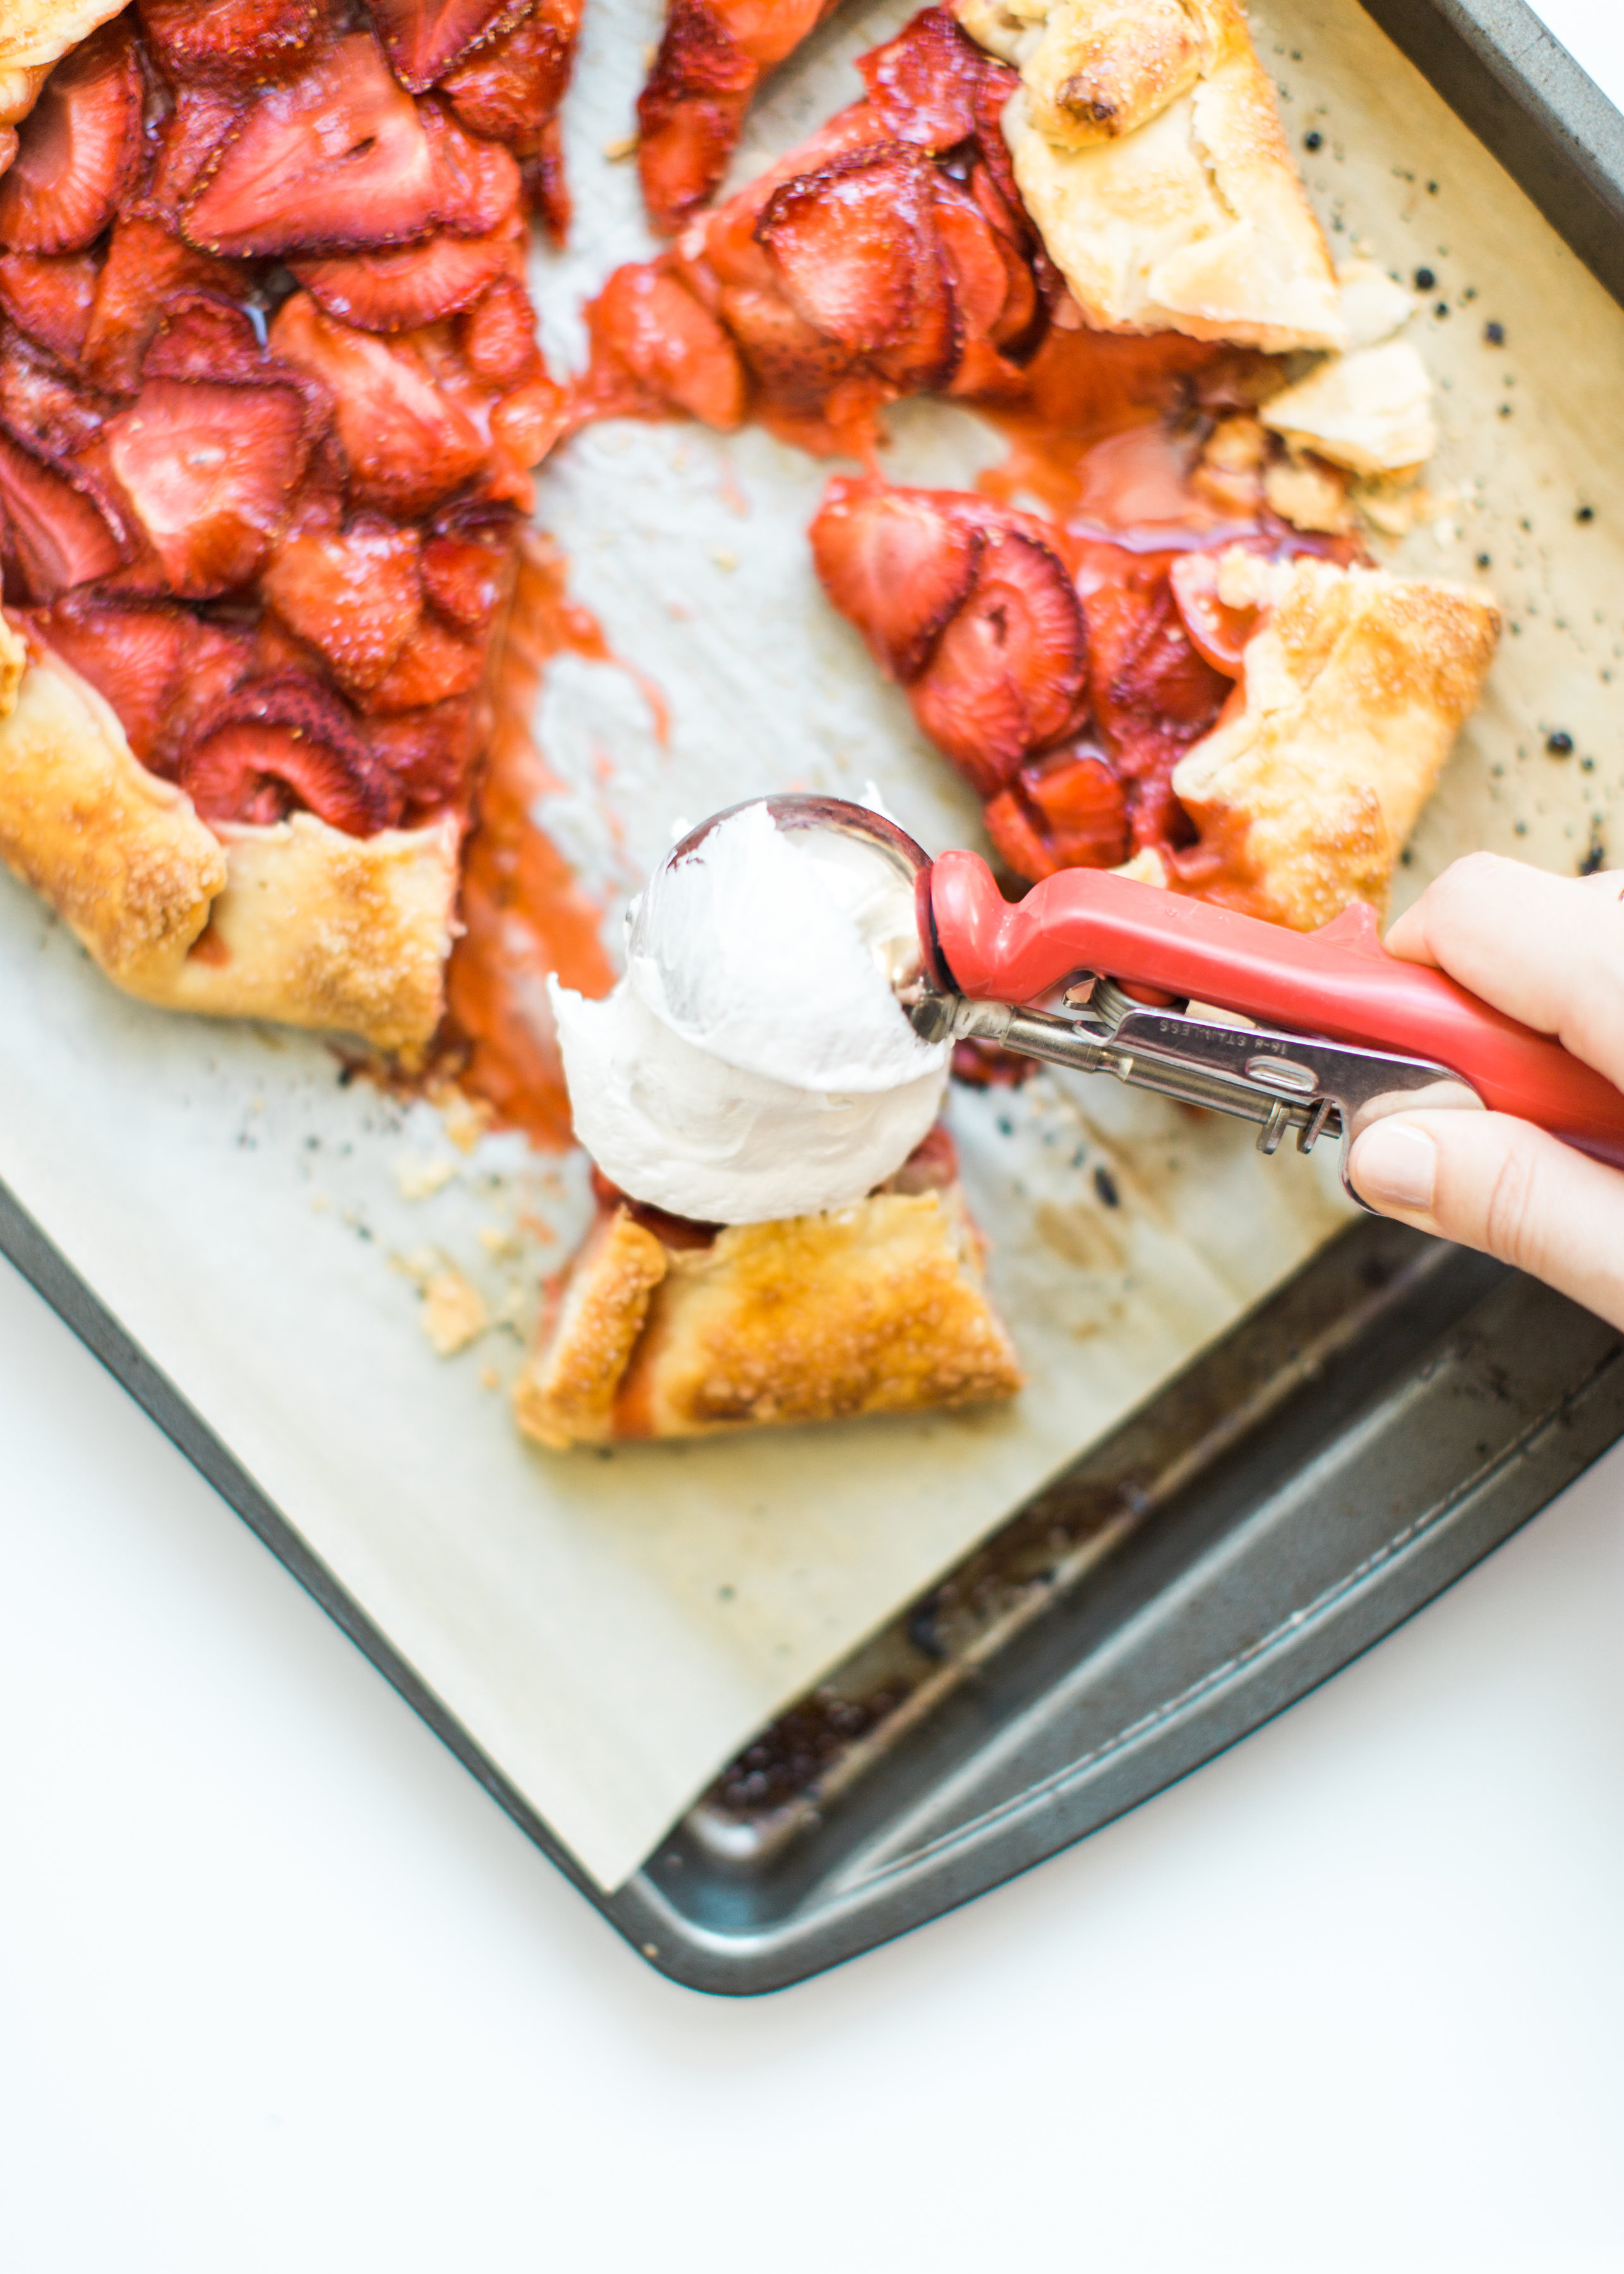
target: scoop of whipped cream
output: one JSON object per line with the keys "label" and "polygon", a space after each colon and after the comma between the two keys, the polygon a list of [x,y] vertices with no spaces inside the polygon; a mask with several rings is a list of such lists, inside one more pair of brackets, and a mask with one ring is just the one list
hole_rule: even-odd
{"label": "scoop of whipped cream", "polygon": [[898,1169],[936,1119],[945,1085],[949,1045],[921,1043],[896,1000],[891,977],[917,947],[911,892],[842,841],[780,832],[764,805],[753,805],[717,825],[695,850],[658,870],[635,914],[628,975],[606,999],[593,1002],[549,982],[578,1137],[606,1175],[632,1197],[702,1221],[743,1224],[819,1211],[853,1201]]}

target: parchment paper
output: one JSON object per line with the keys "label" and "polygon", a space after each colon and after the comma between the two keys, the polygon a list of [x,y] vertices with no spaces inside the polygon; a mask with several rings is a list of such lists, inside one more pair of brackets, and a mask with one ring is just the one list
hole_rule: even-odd
{"label": "parchment paper", "polygon": [[[1019,1094],[958,1095],[952,1111],[974,1208],[994,1243],[993,1281],[1032,1375],[1012,1408],[560,1457],[531,1451],[513,1433],[505,1403],[543,1273],[558,1266],[585,1218],[583,1166],[496,1136],[461,1152],[428,1105],[401,1106],[341,1070],[312,1039],[162,1016],[117,997],[38,902],[0,879],[0,1174],[413,1665],[605,1886],[618,1884],[756,1728],[1316,1248],[1343,1217],[1327,1161],[1257,1156],[1249,1132],[1093,1082],[1042,1075]],[[1273,6],[1259,26],[1294,133],[1326,136],[1307,177],[1339,245],[1359,237],[1403,273],[1427,265],[1440,279],[1417,329],[1445,389],[1435,520],[1402,549],[1418,568],[1468,575],[1482,553],[1513,624],[1489,698],[1421,828],[1406,891],[1461,849],[1483,842],[1569,871],[1605,833],[1624,790],[1614,734],[1624,510],[1616,374],[1624,365],[1624,316],[1350,0]],[[878,787],[928,847],[978,842],[974,807],[816,591],[802,534],[828,472],[756,433],[724,443],[694,428],[619,425],[582,437],[544,477],[541,510],[617,652],[656,681],[673,707],[668,751],[628,673],[567,659],[548,684],[538,731],[560,786],[542,817],[604,896],[607,935],[618,942],[618,905],[684,818],[772,787]],[[617,260],[646,252],[632,169],[603,154],[627,134],[656,0],[593,0],[568,124],[580,218],[572,252],[535,264],[554,356],[578,354],[577,303]],[[739,169],[747,173],[855,91],[848,58],[910,12],[891,4],[847,10],[759,107]],[[940,406],[910,406],[894,420],[898,478],[963,482],[999,448],[979,421]],[[446,1261],[481,1288],[495,1323],[466,1354],[440,1361],[420,1331],[419,1284]],[[1559,727],[1577,745],[1565,762],[1544,750]]]}

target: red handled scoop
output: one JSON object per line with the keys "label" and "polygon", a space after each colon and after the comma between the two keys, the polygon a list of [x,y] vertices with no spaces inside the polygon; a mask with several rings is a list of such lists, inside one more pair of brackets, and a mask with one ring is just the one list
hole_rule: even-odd
{"label": "red handled scoop", "polygon": [[[969,852],[949,852],[919,874],[919,907],[936,983],[974,1002],[1028,1005],[1079,972],[1093,973],[1239,1013],[1260,1025],[1372,1053],[1419,1059],[1463,1078],[1487,1108],[1528,1120],[1596,1157],[1624,1167],[1624,1095],[1558,1043],[1496,1011],[1438,971],[1393,958],[1381,947],[1373,911],[1359,903],[1316,933],[1302,934],[1108,872],[1076,869],[1051,876],[1016,905],[1005,902],[986,862]],[[1248,1073],[1285,1095],[1308,1092],[1306,1075],[1292,1084],[1259,1070],[1277,1062],[1253,1052]],[[1147,1036],[1181,1022],[1134,1017],[1130,1023]]]}

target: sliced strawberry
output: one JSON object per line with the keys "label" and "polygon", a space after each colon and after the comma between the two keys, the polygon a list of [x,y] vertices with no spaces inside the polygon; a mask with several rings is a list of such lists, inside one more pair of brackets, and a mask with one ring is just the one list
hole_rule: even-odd
{"label": "sliced strawberry", "polygon": [[321,653],[343,689],[357,696],[374,688],[390,669],[418,624],[423,600],[417,534],[374,515],[361,515],[342,531],[312,531],[283,540],[263,573],[260,589],[292,631]]}
{"label": "sliced strawberry", "polygon": [[472,636],[489,626],[507,586],[512,546],[500,529],[479,534],[453,527],[432,537],[424,546],[420,565],[423,587],[428,601],[455,630]]}
{"label": "sliced strawberry", "polygon": [[870,100],[888,134],[932,152],[945,151],[972,138],[978,125],[977,99],[984,79],[991,72],[1005,81],[1004,101],[1016,87],[1016,74],[992,63],[945,8],[929,8],[914,18],[897,37],[857,59]]}
{"label": "sliced strawberry", "polygon": [[450,100],[458,118],[472,133],[502,143],[521,159],[536,156],[541,150],[544,130],[553,117],[568,85],[582,11],[581,0],[545,0],[500,35],[485,39],[454,69],[439,77],[440,91]]}
{"label": "sliced strawberry", "polygon": [[15,161],[19,145],[18,133],[13,126],[0,127],[0,175],[4,175]]}
{"label": "sliced strawberry", "polygon": [[733,346],[717,320],[670,271],[659,264],[632,264],[615,270],[587,313],[595,346],[605,350],[659,403],[674,404],[718,431],[733,431],[743,419],[746,398],[744,375]]}
{"label": "sliced strawberry", "polygon": [[525,0],[365,0],[398,79],[415,94],[426,90],[478,42],[507,28],[522,11]]}
{"label": "sliced strawberry", "polygon": [[17,157],[0,182],[0,245],[11,250],[52,255],[83,250],[102,231],[134,182],[143,159],[143,86],[135,45],[126,18],[119,18],[95,32],[50,72],[34,109],[21,127]]}
{"label": "sliced strawberry", "polygon": [[506,230],[497,230],[484,237],[462,237],[440,233],[411,245],[289,264],[294,274],[327,313],[364,330],[387,332],[415,328],[448,317],[469,305],[485,291],[508,259],[513,239]]}
{"label": "sliced strawberry", "polygon": [[350,492],[356,501],[408,516],[427,510],[477,474],[487,464],[487,445],[466,414],[438,392],[421,354],[410,342],[392,343],[351,328],[323,314],[308,294],[298,293],[282,305],[271,328],[271,344],[277,355],[322,380],[333,391],[336,431],[348,461]]}
{"label": "sliced strawberry", "polygon": [[[998,237],[971,196],[945,175],[938,175],[933,184],[934,219],[947,264],[953,296],[966,343],[991,338],[1002,323],[1011,290],[1011,272]],[[1025,311],[1029,321],[1030,305]]]}
{"label": "sliced strawberry", "polygon": [[1259,612],[1255,606],[1236,608],[1225,606],[1219,596],[1219,563],[1214,553],[1197,551],[1180,555],[1170,567],[1169,582],[1181,620],[1191,642],[1205,662],[1230,679],[1238,678],[1242,671],[1244,646],[1256,628]]}
{"label": "sliced strawberry", "polygon": [[987,539],[983,531],[950,516],[929,492],[890,488],[873,479],[835,478],[809,531],[815,564],[830,600],[862,634],[883,669],[906,683],[919,676],[940,633],[969,597]]}
{"label": "sliced strawberry", "polygon": [[135,755],[146,764],[156,749],[179,684],[190,621],[182,610],[170,606],[125,606],[75,595],[41,614],[36,626],[46,643],[108,700],[119,717]]}
{"label": "sliced strawberry", "polygon": [[656,229],[674,233],[718,186],[739,138],[744,114],[760,77],[760,68],[705,0],[672,0],[662,40],[650,73],[638,100],[638,163],[644,201]]}
{"label": "sliced strawberry", "polygon": [[1097,752],[1076,749],[1058,751],[1020,768],[1018,784],[1040,817],[1043,833],[1063,866],[1115,867],[1128,858],[1130,842],[1128,811],[1123,784],[1104,757]]}
{"label": "sliced strawberry", "polygon": [[[996,855],[1005,868],[1031,883],[1038,883],[1060,871],[1063,862],[1045,836],[1036,817],[1018,787],[1011,786],[989,799],[983,809],[983,823]],[[956,1051],[954,1073],[959,1073]]]}
{"label": "sliced strawberry", "polygon": [[124,553],[110,524],[92,499],[5,436],[0,436],[0,518],[4,523],[4,584],[10,598],[46,605],[70,590],[113,574],[122,564]]}
{"label": "sliced strawberry", "polygon": [[1192,644],[1173,594],[1164,555],[1154,580],[1094,593],[1089,601],[1089,619],[1095,640],[1090,659],[1091,697],[1094,718],[1124,772],[1133,774],[1136,747],[1146,741],[1190,742],[1208,730],[1230,690],[1231,679],[1205,660]]}
{"label": "sliced strawberry", "polygon": [[307,456],[304,404],[293,388],[221,385],[165,378],[148,378],[134,404],[109,422],[106,432],[110,466],[162,567],[169,591],[182,598],[205,598],[241,588],[256,576],[283,521]]}
{"label": "sliced strawberry", "polygon": [[303,807],[348,835],[366,836],[394,825],[404,803],[401,789],[368,744],[342,704],[308,676],[291,674],[249,681],[231,694],[202,721],[181,765],[180,779],[205,818],[270,825]]}
{"label": "sliced strawberry", "polygon": [[215,293],[194,290],[174,295],[167,300],[162,321],[143,357],[144,376],[253,386],[276,375],[252,320],[241,307]]}
{"label": "sliced strawberry", "polygon": [[262,256],[402,243],[422,234],[438,221],[446,188],[425,117],[392,74],[375,38],[357,32],[340,40],[287,83],[265,87],[252,101],[210,177],[184,211],[184,234],[201,249],[231,256]]}
{"label": "sliced strawberry", "polygon": [[924,674],[911,690],[921,728],[960,767],[983,797],[994,794],[1028,755],[1057,740],[1077,719],[1085,681],[1086,644],[1081,608],[1065,568],[1048,546],[1019,530],[989,530],[969,598],[941,635]]}
{"label": "sliced strawberry", "polygon": [[403,801],[402,825],[414,828],[446,810],[467,811],[473,772],[482,738],[480,707],[467,696],[423,709],[366,721],[365,734],[375,757],[397,784]]}
{"label": "sliced strawberry", "polygon": [[[525,473],[540,464],[569,427],[570,404],[565,391],[543,373],[508,394],[490,410],[490,429],[493,449],[513,467]],[[515,501],[520,501],[518,490],[508,483],[500,493]],[[532,501],[525,499],[526,510]]]}
{"label": "sliced strawberry", "polygon": [[173,232],[179,232],[184,208],[200,187],[244,113],[243,97],[213,87],[184,84],[175,89],[173,110],[156,125],[152,169],[139,208],[142,215]]}
{"label": "sliced strawberry", "polygon": [[312,56],[323,30],[326,12],[320,0],[139,0],[139,11],[147,41],[172,83],[208,86],[233,93],[247,93],[267,80],[287,77]]}
{"label": "sliced strawberry", "polygon": [[33,455],[56,463],[82,451],[101,430],[107,406],[75,385],[62,365],[32,342],[14,333],[0,347],[0,424]]}
{"label": "sliced strawberry", "polygon": [[557,247],[567,244],[573,217],[573,202],[568,185],[560,124],[556,116],[546,121],[539,132],[536,151],[521,160],[522,192],[528,209],[541,222]]}
{"label": "sliced strawberry", "polygon": [[801,317],[778,291],[727,288],[720,297],[720,312],[748,368],[771,405],[809,416],[821,412],[834,388],[864,367],[849,350],[823,336]]}
{"label": "sliced strawberry", "polygon": [[94,260],[87,255],[41,256],[26,253],[9,253],[0,256],[0,305],[24,333],[66,363],[78,363],[83,353],[97,288],[98,272]]}
{"label": "sliced strawberry", "polygon": [[522,202],[522,181],[517,161],[504,145],[468,133],[448,109],[432,99],[419,105],[420,115],[432,150],[436,174],[436,217],[442,226],[457,236],[484,236],[517,220]]}
{"label": "sliced strawberry", "polygon": [[468,312],[458,328],[458,344],[474,375],[489,386],[506,388],[518,386],[540,372],[541,359],[536,339],[536,316],[523,281],[516,275],[500,274]]}
{"label": "sliced strawberry", "polygon": [[246,674],[253,653],[251,635],[200,621],[184,608],[169,604],[142,605],[107,600],[82,593],[70,595],[37,621],[47,643],[106,697],[118,714],[136,756],[156,772],[170,772],[175,751],[187,738],[199,714],[222,699]]}
{"label": "sliced strawberry", "polygon": [[928,159],[904,144],[871,146],[778,186],[766,203],[754,233],[771,257],[789,303],[814,328],[873,362],[897,383],[921,389],[946,384],[958,358],[959,339],[948,270],[932,210],[934,171]]}
{"label": "sliced strawberry", "polygon": [[371,714],[387,716],[421,709],[475,692],[484,679],[487,651],[485,640],[461,638],[427,615],[393,667],[366,697],[365,707]]}

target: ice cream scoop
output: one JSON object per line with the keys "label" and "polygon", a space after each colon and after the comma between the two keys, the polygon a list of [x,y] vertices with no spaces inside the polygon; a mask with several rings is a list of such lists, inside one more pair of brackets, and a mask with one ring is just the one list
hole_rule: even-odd
{"label": "ice cream scoop", "polygon": [[898,998],[919,969],[913,841],[878,816],[838,801],[761,800],[718,817],[673,847],[635,905],[628,930],[627,976],[606,1000],[592,1002],[552,985],[576,1133],[607,1176],[632,1197],[702,1221],[743,1224],[819,1211],[857,1200],[898,1169],[936,1118],[946,1077],[950,1040],[921,1037]]}
{"label": "ice cream scoop", "polygon": [[[689,833],[666,859],[632,925],[632,958],[654,971],[673,1018],[688,1005],[715,1047],[741,1031],[751,1039],[733,1065],[787,1068],[799,1048],[786,1039],[806,1013],[800,993],[783,1034],[772,1038],[777,967],[771,903],[752,891],[749,934],[760,942],[761,983],[750,984],[748,1019],[735,1020],[718,988],[724,967],[700,951],[693,927],[671,916],[680,868],[755,810],[810,864],[838,877],[847,907],[859,910],[866,953],[921,1042],[936,1047],[974,1037],[1034,1058],[1096,1073],[1259,1123],[1259,1147],[1273,1153],[1289,1128],[1306,1152],[1325,1134],[1341,1139],[1344,1182],[1351,1141],[1372,1118],[1407,1107],[1489,1109],[1526,1118],[1594,1156],[1624,1165],[1624,1096],[1558,1043],[1499,1013],[1440,973],[1387,954],[1372,909],[1358,904],[1315,933],[1302,934],[1103,870],[1071,870],[1045,879],[1017,903],[1006,902],[985,862],[962,850],[932,860],[893,823],[861,807],[826,797],[783,795],[732,809]],[[831,976],[821,1050],[838,1062],[843,995]],[[1192,1001],[1252,1023],[1190,1014]],[[861,1061],[878,1077],[883,1060],[868,1043]],[[1139,1003],[1126,990],[1155,992],[1162,1007]],[[803,961],[797,988],[819,983]],[[912,930],[901,913],[912,895]]]}

